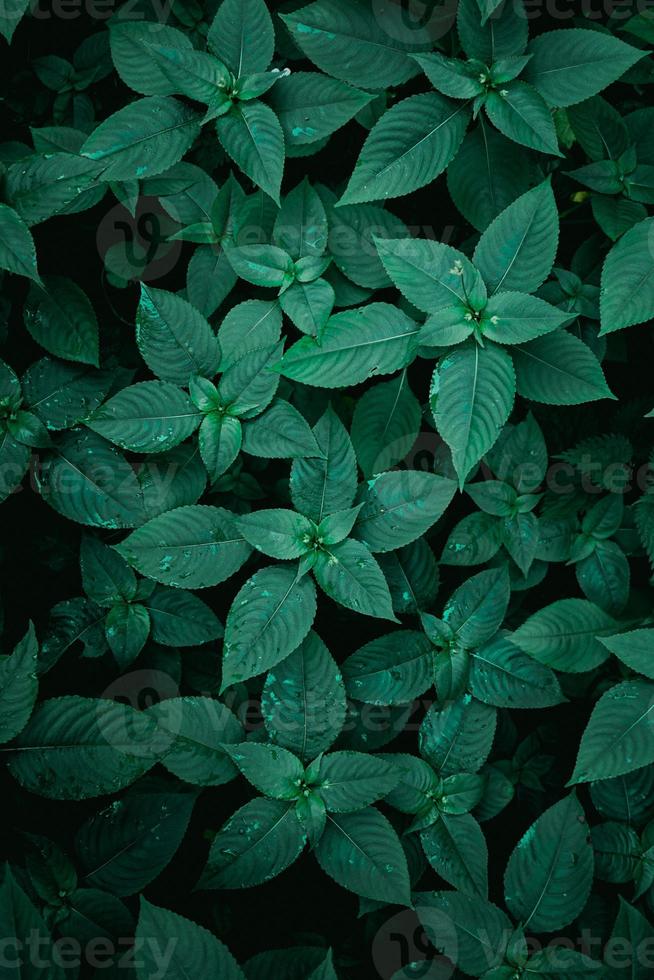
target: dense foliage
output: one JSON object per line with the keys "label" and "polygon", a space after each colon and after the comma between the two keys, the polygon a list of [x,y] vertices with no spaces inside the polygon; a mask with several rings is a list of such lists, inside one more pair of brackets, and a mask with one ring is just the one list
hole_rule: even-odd
{"label": "dense foliage", "polygon": [[654,297],[654,108],[650,108],[654,19],[644,3],[583,4],[578,11],[517,0],[318,0],[264,5],[264,0],[72,2],[27,9],[26,0],[4,0],[0,12],[5,117],[0,214],[0,481],[4,628],[0,670],[0,719],[7,860],[0,881],[0,976],[24,980],[189,980],[345,980],[362,977],[647,978],[654,968],[654,681],[652,421],[651,337]]}

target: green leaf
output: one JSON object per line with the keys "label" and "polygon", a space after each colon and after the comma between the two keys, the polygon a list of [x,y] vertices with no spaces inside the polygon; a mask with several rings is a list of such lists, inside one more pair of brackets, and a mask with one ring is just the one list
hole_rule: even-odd
{"label": "green leaf", "polygon": [[365,544],[372,553],[391,551],[404,546],[422,535],[442,516],[452,499],[456,490],[454,481],[429,473],[412,470],[382,473],[362,486],[357,496],[357,502],[362,504],[354,530],[354,536]]}
{"label": "green leaf", "polygon": [[235,519],[236,527],[251,546],[269,556],[280,559],[288,559],[297,558],[308,551],[312,544],[315,529],[311,521],[302,515],[286,509],[276,508],[252,512]]}
{"label": "green leaf", "polygon": [[544,665],[563,671],[573,673],[591,670],[607,660],[608,652],[598,638],[614,633],[617,625],[614,619],[590,601],[575,598],[558,600],[535,613],[512,634],[511,641]]}
{"label": "green leaf", "polygon": [[289,349],[280,362],[278,369],[286,377],[314,386],[331,388],[358,384],[373,375],[392,373],[406,366],[413,359],[419,328],[415,321],[397,308],[385,303],[373,303],[364,307],[336,314],[329,319],[319,341],[310,337],[304,337]]}
{"label": "green leaf", "polygon": [[530,43],[528,50],[532,56],[525,70],[524,77],[534,86],[550,105],[563,107],[578,103],[593,96],[615,81],[639,60],[645,56],[645,52],[624,43],[610,34],[594,30],[568,29],[542,33]]}
{"label": "green leaf", "polygon": [[490,752],[496,728],[496,713],[495,709],[472,698],[468,693],[440,708],[432,706],[427,713],[421,726],[419,736],[421,753],[434,769],[444,776],[461,772],[477,772],[485,762]]}
{"label": "green leaf", "polygon": [[479,976],[501,963],[512,931],[511,922],[503,911],[480,896],[470,895],[451,891],[416,893],[415,898],[416,911],[430,941],[449,958],[456,961],[460,969],[473,976]]}
{"label": "green leaf", "polygon": [[518,649],[508,636],[501,635],[472,654],[469,681],[471,692],[477,699],[500,708],[542,708],[560,704],[565,700],[556,677],[552,670],[542,665]]}
{"label": "green leaf", "polygon": [[[44,920],[16,880],[8,863],[3,869],[3,878],[0,887],[0,927],[4,936],[10,939],[10,947],[15,951],[22,951],[19,957],[9,954],[4,970],[7,975],[23,976],[28,980],[64,980],[66,972],[61,964],[61,959]],[[32,949],[35,942],[38,946],[38,956],[32,955],[32,962],[16,962],[17,958],[22,961],[25,949]],[[4,12],[0,25],[7,18]]]}
{"label": "green leaf", "polygon": [[127,105],[101,123],[85,141],[80,151],[81,155],[102,165],[102,179],[106,181],[131,180],[154,176],[180,161],[194,141],[200,130],[199,115],[191,109],[174,99],[160,96],[153,96],[140,99]]}
{"label": "green leaf", "polygon": [[234,714],[222,703],[209,697],[187,696],[166,698],[153,706],[150,711],[155,718],[160,731],[170,740],[170,747],[161,761],[166,769],[185,782],[201,786],[215,786],[224,784],[236,776],[236,769],[224,750],[224,743],[240,743],[243,738],[243,728]]}
{"label": "green leaf", "polygon": [[154,374],[162,380],[186,387],[192,374],[212,377],[217,373],[219,358],[218,345],[211,327],[202,315],[189,303],[176,294],[148,286],[142,283],[140,299],[136,314],[136,339],[142,357]]}
{"label": "green leaf", "polygon": [[136,596],[136,576],[132,570],[115,551],[101,543],[98,539],[85,534],[80,549],[80,564],[82,575],[82,584],[87,595],[101,606],[111,606],[120,601],[128,602]]}
{"label": "green leaf", "polygon": [[213,612],[205,603],[191,592],[157,585],[148,597],[141,601],[148,612],[152,623],[152,636],[155,641],[166,646],[195,646],[215,640],[223,635],[222,625]]}
{"label": "green leaf", "polygon": [[49,699],[41,704],[9,751],[8,766],[10,772],[26,790],[52,799],[80,800],[115,792],[127,786],[148,771],[158,759],[155,723],[148,716],[116,701],[68,696]]}
{"label": "green leaf", "polygon": [[[151,904],[142,896],[138,923],[135,934],[136,942],[143,951],[139,959],[136,971],[139,980],[147,980],[156,972],[162,980],[185,980],[190,974],[208,970],[225,980],[246,980],[243,973],[228,948],[206,929],[192,921],[166,909]],[[164,950],[169,951],[162,974],[161,956]]]}
{"label": "green leaf", "polygon": [[319,753],[328,749],[339,734],[345,720],[346,706],[345,691],[339,669],[324,643],[314,632],[310,631],[297,649],[268,673],[263,689],[261,703],[262,713],[267,732],[276,744],[293,752],[306,763],[314,759]]}
{"label": "green leaf", "polygon": [[272,21],[264,0],[223,0],[213,20],[207,36],[207,42],[210,49],[230,70],[237,78],[258,72],[264,72],[272,61],[274,46],[274,34]]}
{"label": "green leaf", "polygon": [[631,227],[611,249],[604,263],[602,271],[602,289],[600,297],[601,333],[606,334],[651,319],[654,315],[654,259],[651,248],[652,237],[654,233],[654,218],[648,218]]}
{"label": "green leaf", "polygon": [[225,151],[246,175],[278,204],[285,156],[283,131],[273,111],[261,101],[238,102],[229,112],[216,120],[216,131]]}
{"label": "green leaf", "polygon": [[570,783],[579,783],[599,779],[607,779],[627,773],[654,762],[654,741],[651,730],[651,713],[654,708],[654,685],[648,681],[635,679],[616,684],[603,694],[595,706],[582,738],[574,770]]}
{"label": "green leaf", "polygon": [[373,808],[369,807],[355,813],[334,815],[328,815],[325,831],[314,851],[321,868],[339,884],[358,895],[368,898],[406,905],[410,905],[410,885],[405,854],[390,822]]}
{"label": "green leaf", "polygon": [[440,242],[408,238],[399,240],[375,239],[375,243],[385,269],[392,281],[408,300],[424,312],[432,313],[454,309],[463,317],[469,305],[481,309],[485,305],[486,293],[484,284],[478,271],[464,254],[453,248]]}
{"label": "green leaf", "polygon": [[455,591],[445,606],[442,618],[464,649],[475,649],[492,638],[502,624],[510,598],[510,581],[505,565],[483,571],[468,579]]}
{"label": "green leaf", "polygon": [[119,667],[125,668],[133,662],[142,650],[148,638],[150,631],[150,618],[146,609],[138,603],[126,604],[121,602],[109,610],[105,622],[105,635],[109,646]]}
{"label": "green leaf", "polygon": [[266,796],[282,800],[297,799],[304,776],[304,765],[293,753],[279,746],[252,742],[244,742],[240,744],[225,747],[226,752],[245,778],[260,792]]}
{"label": "green leaf", "polygon": [[69,428],[86,419],[105,399],[110,388],[112,376],[111,371],[101,371],[45,357],[31,365],[22,380],[25,402],[50,430],[59,430]]}
{"label": "green leaf", "polygon": [[243,435],[240,420],[215,411],[208,414],[201,423],[198,435],[200,452],[208,473],[210,482],[214,483],[231,465],[237,457],[241,448]]}
{"label": "green leaf", "polygon": [[266,347],[278,342],[281,334],[282,318],[277,302],[258,300],[248,300],[234,306],[222,321],[218,333],[218,341],[220,350],[221,366],[223,371],[246,352],[261,347]]}
{"label": "green leaf", "polygon": [[477,0],[462,0],[457,6],[457,30],[462,47],[468,57],[490,65],[499,59],[522,54],[526,46],[529,26],[529,21],[522,6],[509,2],[502,2],[496,5],[493,13],[489,16],[487,7],[483,14]]}
{"label": "green leaf", "polygon": [[515,344],[524,343],[543,335],[551,333],[570,319],[570,315],[536,297],[518,292],[502,292],[494,293],[484,310],[479,324],[483,337],[502,344]]}
{"label": "green leaf", "polygon": [[282,399],[274,399],[270,407],[259,416],[243,426],[243,451],[255,456],[272,459],[285,457],[295,460],[307,457],[321,457],[321,452],[311,429],[299,411]]}
{"label": "green leaf", "polygon": [[649,678],[654,680],[654,629],[648,628],[642,628],[610,636],[599,637],[601,643],[631,669]]}
{"label": "green leaf", "polygon": [[314,572],[317,582],[326,595],[347,608],[359,613],[393,621],[397,621],[392,609],[391,599],[386,581],[380,568],[367,547],[359,541],[347,540],[335,545],[324,546],[322,550],[317,552]]}
{"label": "green leaf", "polygon": [[419,539],[394,552],[379,555],[378,560],[389,586],[395,613],[416,613],[432,604],[438,590],[439,580],[439,570],[434,556],[429,546],[424,539]]}
{"label": "green leaf", "polygon": [[319,524],[326,515],[350,507],[354,499],[357,485],[356,461],[353,448],[347,431],[333,409],[329,407],[312,429],[320,454],[313,458],[295,459],[291,467],[290,492],[295,508]]}
{"label": "green leaf", "polygon": [[584,812],[574,792],[542,813],[520,840],[509,858],[504,879],[506,903],[516,919],[535,932],[553,932],[570,924],[581,912],[585,906],[593,880],[593,851]]}
{"label": "green leaf", "polygon": [[181,787],[177,788],[153,780],[141,782],[132,788],[118,801],[97,812],[82,824],[75,837],[75,849],[78,856],[85,883],[119,896],[136,894],[158,876],[175,855],[185,835],[196,799],[196,793]]}
{"label": "green leaf", "polygon": [[343,674],[347,692],[353,699],[373,704],[401,704],[408,703],[425,692],[431,685],[432,679],[431,646],[424,632],[401,630],[377,638],[365,644],[343,663]]}
{"label": "green leaf", "polygon": [[648,966],[639,962],[639,958],[636,952],[648,938],[651,934],[651,924],[640,911],[620,897],[619,902],[619,908],[614,924],[611,941],[615,941],[618,950],[623,942],[629,951],[626,958],[618,957],[618,963],[612,964],[607,964],[606,976],[613,980],[626,980],[630,977],[634,980],[647,980]]}
{"label": "green leaf", "polygon": [[206,867],[201,878],[199,888],[224,889],[245,888],[266,882],[283,871],[298,858],[307,840],[295,813],[293,803],[257,798],[248,803],[233,814],[214,838]]}
{"label": "green leaf", "polygon": [[485,107],[489,119],[498,130],[511,140],[532,149],[554,156],[562,156],[558,146],[557,134],[551,114],[546,102],[532,86],[520,81],[511,81],[498,91],[492,91],[488,94]]}
{"label": "green leaf", "polygon": [[0,204],[0,268],[15,274],[27,277],[38,284],[41,282],[37,268],[37,260],[34,242],[30,231],[23,219],[16,211],[4,204]]}
{"label": "green leaf", "polygon": [[604,398],[615,398],[608,386],[600,364],[592,350],[579,338],[565,331],[559,330],[518,347],[512,351],[515,369],[517,392],[524,397],[534,401],[552,405],[575,405]]}
{"label": "green leaf", "polygon": [[8,43],[11,43],[12,38],[17,26],[30,4],[24,0],[6,0],[0,15],[0,33],[4,36]]}
{"label": "green leaf", "polygon": [[280,78],[270,93],[268,101],[277,116],[283,131],[287,148],[302,147],[321,141],[344,125],[373,99],[373,95],[318,73],[298,71],[293,71],[290,76]]}
{"label": "green leaf", "polygon": [[223,677],[222,688],[257,675],[273,667],[296,649],[309,631],[316,615],[316,599],[315,588],[309,576],[299,578],[296,567],[274,565],[260,570],[247,580],[233,600],[226,620],[223,659]]}
{"label": "green leaf", "polygon": [[559,219],[551,184],[549,180],[521,195],[494,219],[481,237],[474,254],[474,261],[481,273],[491,293],[508,290],[514,290],[524,293],[534,292],[550,274],[557,251],[559,231]]}
{"label": "green leaf", "polygon": [[113,446],[98,435],[87,430],[76,430],[65,435],[58,442],[55,451],[44,460],[38,479],[39,491],[48,504],[65,517],[82,524],[107,528],[133,527],[142,523],[145,517],[143,495],[133,468]]}
{"label": "green leaf", "polygon": [[149,453],[160,452],[173,448],[193,433],[202,419],[202,415],[193,404],[186,392],[168,382],[162,381],[149,381],[135,384],[123,389],[96,410],[86,424],[92,430],[123,448],[137,452]]}
{"label": "green leaf", "polygon": [[328,812],[347,813],[363,809],[385,796],[395,788],[400,776],[400,771],[389,761],[361,752],[342,751],[329,753],[322,757],[318,770],[317,792],[323,801]]}
{"label": "green leaf", "polygon": [[249,556],[251,550],[236,528],[233,515],[222,508],[200,505],[176,508],[149,521],[116,547],[120,555],[142,574],[164,584],[180,588],[207,588],[226,580],[240,568]]}
{"label": "green leaf", "polygon": [[335,294],[332,286],[325,279],[319,278],[309,283],[295,282],[281,295],[279,301],[283,310],[296,327],[307,335],[320,337],[330,317],[335,301]]}
{"label": "green leaf", "polygon": [[513,365],[510,357],[503,349],[491,343],[484,347],[470,341],[454,350],[440,361],[432,381],[430,400],[439,432],[452,451],[452,458],[461,488],[470,471],[486,452],[493,446],[512,410],[516,386]]}
{"label": "green leaf", "polygon": [[459,211],[477,230],[482,231],[529,186],[530,168],[527,154],[486,123],[480,115],[478,125],[467,134],[456,156],[447,169],[447,184],[450,195]]}
{"label": "green leaf", "polygon": [[277,246],[266,244],[253,244],[229,248],[227,252],[228,259],[234,270],[240,278],[255,285],[269,287],[280,286],[293,276],[293,263],[289,254]]}
{"label": "green leaf", "polygon": [[156,59],[146,56],[148,42],[174,50],[192,52],[193,46],[190,38],[184,33],[160,22],[139,21],[115,17],[110,20],[109,29],[111,55],[114,66],[122,80],[133,90],[144,95],[170,95],[174,93],[175,87],[157,64]]}
{"label": "green leaf", "polygon": [[327,74],[365,88],[378,89],[403,83],[417,73],[417,67],[407,54],[411,51],[432,48],[428,30],[419,26],[408,32],[403,22],[402,11],[394,6],[375,9],[366,4],[353,4],[345,0],[319,0],[289,14],[280,15],[295,42],[309,59]]}
{"label": "green leaf", "polygon": [[423,830],[420,835],[423,848],[428,861],[440,877],[458,889],[461,893],[487,898],[488,890],[488,853],[485,837],[476,819],[469,813],[453,815],[442,812],[436,821],[429,827]]}
{"label": "green leaf", "polygon": [[383,115],[373,128],[367,138],[340,204],[352,204],[406,195],[432,182],[445,169],[456,153],[463,139],[468,121],[466,107],[448,100],[434,91],[408,97],[395,105]]}
{"label": "green leaf", "polygon": [[38,691],[37,668],[38,645],[33,625],[30,621],[27,632],[15,648],[12,654],[0,661],[0,743],[5,743],[16,737],[25,727],[32,712]]}

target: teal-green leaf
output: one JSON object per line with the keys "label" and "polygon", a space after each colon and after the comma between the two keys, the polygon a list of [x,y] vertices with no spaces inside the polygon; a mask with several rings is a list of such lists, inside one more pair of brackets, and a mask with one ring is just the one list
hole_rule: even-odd
{"label": "teal-green leaf", "polygon": [[412,238],[398,239],[375,239],[377,250],[388,276],[410,303],[427,313],[433,313],[452,308],[459,310],[462,319],[469,304],[475,309],[482,309],[486,300],[486,290],[479,272],[463,253],[444,243]]}
{"label": "teal-green leaf", "polygon": [[310,631],[297,649],[268,673],[263,689],[261,703],[263,719],[270,738],[277,744],[293,752],[306,763],[312,761],[319,753],[328,749],[340,733],[346,714],[345,690],[338,666],[325,645],[315,632]]}
{"label": "teal-green leaf", "polygon": [[317,552],[314,572],[317,582],[326,595],[352,611],[396,622],[388,586],[381,570],[368,548],[361,541],[347,540],[335,545],[327,546]]}
{"label": "teal-green leaf", "polygon": [[141,284],[141,294],[136,314],[136,338],[140,353],[149,368],[162,380],[186,387],[192,374],[197,374],[212,378],[217,373],[219,357],[218,346],[214,333],[205,318],[189,303],[177,294]]}
{"label": "teal-green leaf", "polygon": [[37,267],[37,260],[35,247],[31,232],[20,215],[12,208],[4,204],[0,204],[0,268],[18,275],[24,276],[39,284],[40,279]]}
{"label": "teal-green leaf", "polygon": [[425,533],[445,512],[456,491],[456,485],[453,481],[437,475],[416,470],[398,470],[380,474],[361,486],[356,502],[362,504],[353,532],[354,537],[363,542],[372,553],[393,551],[408,544]]}
{"label": "teal-green leaf", "polygon": [[556,676],[552,670],[525,654],[506,635],[500,635],[472,654],[469,679],[470,690],[477,699],[500,708],[543,708],[562,703],[565,699]]}
{"label": "teal-green leaf", "polygon": [[318,524],[326,515],[350,507],[354,499],[357,485],[357,472],[355,455],[347,430],[330,406],[320,418],[312,430],[321,456],[294,460],[291,468],[290,487],[291,497],[296,508]]}
{"label": "teal-green leaf", "polygon": [[488,852],[484,834],[476,819],[470,813],[454,814],[441,813],[436,821],[429,827],[423,830],[420,835],[423,848],[428,861],[437,874],[464,894],[488,898]]}
{"label": "teal-green leaf", "polygon": [[512,634],[511,641],[544,665],[563,671],[572,673],[590,670],[598,666],[608,658],[608,651],[600,642],[599,637],[613,634],[617,625],[614,619],[597,606],[585,599],[572,598],[555,601],[532,615]]}
{"label": "teal-green leaf", "polygon": [[224,509],[205,505],[192,505],[177,508],[154,518],[135,531],[117,547],[118,552],[140,573],[161,583],[179,588],[205,588],[218,584],[237,572],[252,551],[236,528],[233,515]]}
{"label": "teal-green leaf", "polygon": [[643,628],[608,636],[599,637],[601,643],[631,669],[649,678],[654,680],[654,629],[648,628]]}
{"label": "teal-green leaf", "polygon": [[310,576],[298,577],[297,567],[274,565],[262,569],[245,582],[233,601],[226,619],[223,658],[223,689],[231,684],[256,676],[273,667],[298,647],[310,629],[316,614],[316,592]]}
{"label": "teal-green leaf", "polygon": [[328,816],[326,828],[314,852],[322,869],[339,884],[358,895],[369,898],[406,905],[410,905],[410,884],[406,860],[401,844],[388,820],[372,806],[354,813]]}
{"label": "teal-green leaf", "polygon": [[401,84],[417,73],[417,66],[408,55],[410,51],[429,49],[432,45],[427,28],[413,24],[408,37],[402,11],[394,5],[375,8],[368,4],[353,4],[345,0],[319,0],[296,11],[281,16],[293,39],[308,58],[324,72],[349,83],[372,89]]}
{"label": "teal-green leaf", "polygon": [[525,398],[548,405],[574,405],[606,398],[615,398],[608,386],[598,359],[588,345],[572,334],[564,330],[558,330],[515,348],[512,352],[515,371],[517,392]]}
{"label": "teal-green leaf", "polygon": [[654,709],[654,684],[646,680],[635,679],[618,683],[605,692],[595,706],[582,738],[571,783],[578,783],[610,778],[628,773],[654,762],[654,738],[652,734],[651,714]]}
{"label": "teal-green leaf", "polygon": [[80,151],[81,156],[102,164],[102,180],[131,180],[158,175],[181,160],[196,138],[200,129],[200,115],[176,99],[160,96],[153,96],[140,99],[127,105],[101,123],[85,141]]}
{"label": "teal-green leaf", "polygon": [[263,0],[223,0],[218,9],[207,34],[207,43],[212,52],[227,66],[237,79],[247,75],[266,71],[272,59],[274,48],[274,32],[271,17]]}
{"label": "teal-green leaf", "polygon": [[373,303],[363,307],[335,314],[328,321],[319,340],[305,336],[287,351],[278,366],[280,373],[291,379],[319,387],[343,387],[359,383],[374,375],[392,373],[406,366],[414,357],[419,329],[418,324],[401,310],[386,303]]}
{"label": "teal-green leaf", "polygon": [[514,81],[506,83],[506,88],[489,92],[485,106],[486,112],[490,120],[503,135],[515,142],[543,153],[559,157],[563,155],[559,150],[556,129],[548,105],[537,91],[525,82]]}
{"label": "teal-green leaf", "polygon": [[44,459],[38,478],[39,491],[48,504],[65,517],[82,524],[107,528],[133,527],[141,524],[145,518],[143,494],[134,470],[125,459],[109,442],[90,430],[73,430],[58,441],[55,451]]}
{"label": "teal-green leaf", "polygon": [[403,196],[430,183],[443,172],[456,153],[463,139],[468,121],[468,111],[462,104],[453,102],[434,91],[408,97],[395,105],[384,114],[368,135],[345,192],[339,203],[352,204]]}
{"label": "teal-green leaf", "polygon": [[496,728],[497,714],[496,709],[465,695],[440,707],[433,705],[426,715],[421,726],[419,736],[421,755],[443,776],[464,772],[476,773],[485,762],[490,752]]}
{"label": "teal-green leaf", "polygon": [[200,786],[217,786],[228,782],[236,776],[237,770],[222,747],[227,743],[235,744],[242,741],[244,736],[243,727],[235,715],[218,700],[202,696],[169,697],[152,706],[150,712],[155,717],[160,733],[169,739],[169,747],[162,759],[165,768],[183,781]]}
{"label": "teal-green leaf", "polygon": [[432,680],[431,645],[424,633],[411,630],[401,630],[381,636],[367,643],[347,658],[343,665],[343,674],[347,692],[353,699],[374,704],[404,704],[423,694],[431,685]]}
{"label": "teal-green leaf", "polygon": [[491,293],[498,291],[514,290],[524,293],[534,292],[550,274],[557,252],[559,232],[559,215],[549,179],[523,194],[515,200],[493,220],[481,237],[474,253],[474,261],[481,273]]}
{"label": "teal-green leaf", "polygon": [[245,174],[278,204],[285,157],[284,138],[283,132],[275,114],[270,107],[257,100],[249,102],[238,102],[228,113],[216,119],[216,129],[223,148]]}
{"label": "teal-green leaf", "polygon": [[467,894],[455,890],[418,893],[414,896],[416,911],[430,941],[449,958],[456,961],[461,970],[472,976],[481,976],[501,963],[513,928],[506,913],[480,896]]}
{"label": "teal-green leaf", "polygon": [[645,52],[625,43],[607,32],[575,28],[542,33],[529,44],[528,51],[532,56],[524,72],[525,79],[532,84],[551,106],[564,107],[578,103],[593,96],[615,81],[639,60],[645,56]]}
{"label": "teal-green leaf", "polygon": [[322,140],[345,124],[372,100],[373,95],[337,80],[314,72],[293,71],[290,76],[280,78],[268,96],[268,101],[275,112],[282,128],[287,148],[303,147]]}
{"label": "teal-green leaf", "polygon": [[27,633],[16,646],[11,655],[0,661],[0,743],[8,742],[21,732],[27,723],[32,712],[38,691],[37,668],[38,645],[32,622],[30,622]]}
{"label": "teal-green leaf", "polygon": [[210,889],[224,889],[245,888],[266,882],[282,872],[297,859],[304,847],[306,839],[292,803],[260,798],[255,798],[232,815],[214,838],[206,867],[198,887]]}
{"label": "teal-green leaf", "polygon": [[136,452],[149,453],[163,452],[174,447],[190,436],[200,424],[202,416],[185,392],[168,381],[146,381],[124,388],[97,409],[86,423],[89,428],[122,448]]}
{"label": "teal-green leaf", "polygon": [[542,813],[523,836],[509,858],[504,879],[506,903],[515,918],[536,933],[557,931],[570,924],[581,912],[587,901],[593,879],[593,852],[585,814],[574,792]]}
{"label": "teal-green leaf", "polygon": [[[91,816],[80,827],[75,836],[75,848],[79,861],[84,883],[122,897],[132,895],[144,888],[168,865],[184,838],[196,799],[196,793],[187,787],[173,786],[154,779],[137,783],[118,801],[108,805]],[[163,748],[168,748],[171,740],[158,733],[158,738]],[[149,722],[154,722],[151,713],[147,713]]]}
{"label": "teal-green leaf", "polygon": [[38,795],[60,800],[80,800],[115,792],[127,786],[145,773],[157,762],[160,752],[156,737],[156,726],[153,719],[129,706],[112,700],[67,696],[47,700],[41,704],[9,751],[8,769],[25,789]]}
{"label": "teal-green leaf", "polygon": [[600,297],[601,333],[606,334],[649,320],[654,316],[654,256],[652,252],[652,242],[654,238],[654,218],[647,218],[627,230],[611,249],[604,263],[602,271],[602,288]]}
{"label": "teal-green leaf", "polygon": [[271,557],[282,559],[290,559],[297,558],[308,551],[314,538],[314,527],[309,519],[291,510],[280,508],[271,508],[251,512],[235,519],[236,526],[248,543],[257,550]]}
{"label": "teal-green leaf", "polygon": [[491,343],[482,348],[476,341],[469,341],[454,350],[440,361],[433,378],[430,400],[439,432],[452,451],[453,464],[462,487],[469,472],[485,453],[493,446],[512,410],[516,386],[512,358],[500,347]]}
{"label": "teal-green leaf", "polygon": [[[208,971],[222,980],[245,980],[245,976],[227,947],[205,928],[178,914],[152,904],[142,897],[139,918],[135,934],[136,942],[143,951],[138,958],[136,973],[139,980],[148,980],[156,972],[162,980],[184,980],[190,975]],[[162,968],[162,955],[165,955],[166,965]]]}

